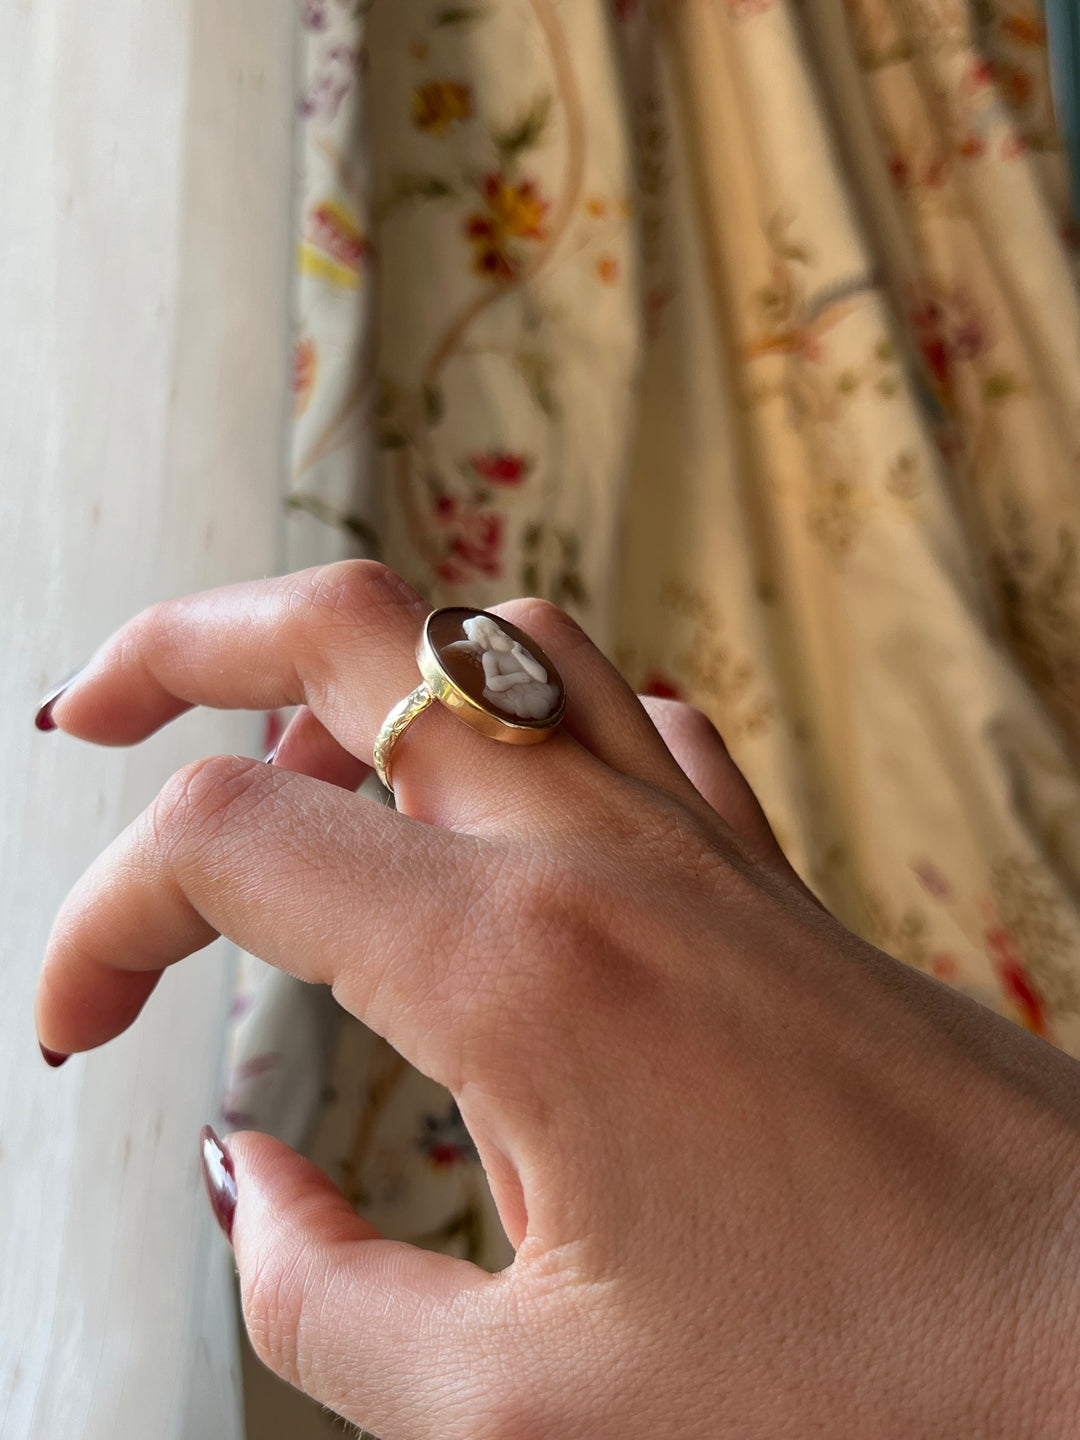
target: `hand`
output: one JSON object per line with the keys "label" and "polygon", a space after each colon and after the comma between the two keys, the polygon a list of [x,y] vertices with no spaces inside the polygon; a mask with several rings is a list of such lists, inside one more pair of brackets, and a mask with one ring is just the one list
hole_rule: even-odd
{"label": "hand", "polygon": [[499,610],[537,639],[562,671],[570,702],[562,730],[527,752],[483,739],[436,706],[415,722],[394,754],[398,814],[354,795],[385,712],[417,683],[413,650],[427,606],[396,577],[373,563],[354,562],[164,603],[138,616],[103,648],[52,711],[59,728],[96,743],[132,744],[193,704],[256,709],[303,703],[272,766],[222,755],[187,766],[93,866],[67,900],[49,943],[37,1004],[42,1043],[62,1053],[100,1045],[132,1023],[164,968],[222,934],[298,977],[331,984],[339,1001],[454,1094],[479,1151],[517,1258],[499,1275],[377,1237],[317,1169],[266,1135],[231,1136],[238,1198],[232,1232],[247,1324],[257,1351],[274,1370],[384,1440],[619,1440],[632,1436],[757,1440],[1076,1436],[1080,1429],[1078,1237],[1080,1070],[1069,1057],[854,938],[820,908],[787,865],[752,795],[709,723],[679,704],[638,701],[572,620],[544,602],[518,601]]}

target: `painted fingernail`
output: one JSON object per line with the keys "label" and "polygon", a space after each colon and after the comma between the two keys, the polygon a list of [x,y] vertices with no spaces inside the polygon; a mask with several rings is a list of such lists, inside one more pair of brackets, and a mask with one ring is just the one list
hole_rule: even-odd
{"label": "painted fingernail", "polygon": [[64,693],[71,685],[85,667],[80,667],[47,693],[40,703],[35,715],[34,723],[37,729],[44,732],[53,731],[58,727],[52,717],[52,712],[55,705]]}
{"label": "painted fingernail", "polygon": [[68,1054],[57,1052],[47,1048],[39,1040],[39,1047],[46,1064],[53,1068],[58,1068],[65,1063],[68,1058],[70,1058]]}
{"label": "painted fingernail", "polygon": [[212,1210],[225,1236],[231,1243],[233,1222],[237,1201],[237,1191],[235,1173],[231,1158],[213,1129],[205,1124],[200,1134],[200,1156],[203,1179]]}

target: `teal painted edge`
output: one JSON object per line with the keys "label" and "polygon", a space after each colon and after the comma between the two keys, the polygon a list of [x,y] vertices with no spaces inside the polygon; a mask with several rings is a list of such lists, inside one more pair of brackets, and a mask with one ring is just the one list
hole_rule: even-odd
{"label": "teal painted edge", "polygon": [[1049,56],[1056,118],[1068,155],[1071,189],[1072,210],[1074,218],[1080,220],[1080,0],[1045,0]]}

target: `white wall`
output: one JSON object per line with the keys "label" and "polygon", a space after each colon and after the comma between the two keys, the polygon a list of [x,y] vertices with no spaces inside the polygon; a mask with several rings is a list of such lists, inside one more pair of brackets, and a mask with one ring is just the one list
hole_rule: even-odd
{"label": "white wall", "polygon": [[223,749],[258,753],[261,724],[251,716],[194,715],[132,752],[102,751],[31,728],[36,698],[47,684],[76,666],[113,627],[154,597],[276,570],[286,367],[293,13],[289,0],[132,0],[96,7],[79,0],[0,0],[0,985],[0,1437],[4,1440],[231,1440],[241,1432],[225,1245],[212,1228],[196,1171],[197,1128],[213,1114],[229,985],[229,958],[220,944],[167,975],[138,1025],[120,1040],[53,1073],[38,1057],[31,994],[54,909],[76,876],[186,758]]}

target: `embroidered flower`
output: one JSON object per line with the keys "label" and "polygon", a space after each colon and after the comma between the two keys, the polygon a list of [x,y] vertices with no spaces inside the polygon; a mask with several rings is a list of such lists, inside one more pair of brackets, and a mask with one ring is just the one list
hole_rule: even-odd
{"label": "embroidered flower", "polygon": [[432,81],[417,88],[412,97],[412,115],[414,126],[425,132],[441,135],[454,124],[469,118],[472,112],[472,90],[467,84],[454,81]]}
{"label": "embroidered flower", "polygon": [[481,186],[481,192],[486,208],[485,213],[473,213],[466,222],[466,234],[474,249],[474,271],[481,276],[505,283],[517,279],[522,267],[522,257],[517,242],[523,240],[539,241],[545,238],[544,218],[549,207],[542,198],[535,182],[531,180],[515,183],[497,171],[486,176]]}
{"label": "embroidered flower", "polygon": [[939,868],[930,860],[923,859],[915,862],[911,867],[914,874],[925,892],[935,898],[940,900],[948,898],[951,893],[951,887],[949,881]]}
{"label": "embroidered flower", "polygon": [[489,483],[507,486],[516,486],[525,479],[531,468],[531,461],[523,455],[507,451],[498,451],[494,450],[470,456],[467,462],[478,476]]}
{"label": "embroidered flower", "polygon": [[1042,1038],[1052,1040],[1052,1028],[1048,1007],[1033,978],[1024,966],[1011,932],[998,918],[992,917],[985,930],[985,943],[1002,987],[1005,999],[1024,1027]]}
{"label": "embroidered flower", "polygon": [[457,1104],[452,1102],[448,1111],[443,1116],[427,1115],[422,1118],[422,1133],[416,1144],[435,1168],[444,1169],[475,1160],[477,1153],[460,1114]]}
{"label": "embroidered flower", "polygon": [[930,971],[935,977],[948,984],[953,984],[958,980],[960,973],[960,966],[957,958],[952,952],[942,951],[932,954],[930,965]]}
{"label": "embroidered flower", "polygon": [[357,286],[362,265],[370,252],[370,244],[360,227],[359,222],[344,203],[330,197],[318,203],[309,211],[305,221],[300,263],[304,273],[344,288],[353,288]]}
{"label": "embroidered flower", "polygon": [[314,339],[306,337],[297,340],[293,349],[291,383],[293,402],[293,416],[298,419],[305,411],[310,400],[318,368],[318,351]]}
{"label": "embroidered flower", "polygon": [[611,286],[617,281],[619,273],[618,261],[611,254],[603,254],[597,259],[595,268],[597,276],[603,284]]}
{"label": "embroidered flower", "polygon": [[935,383],[939,399],[949,408],[953,397],[954,368],[957,361],[969,361],[987,352],[993,346],[993,337],[985,315],[980,311],[974,298],[962,285],[948,290],[928,286],[912,309],[911,318],[916,337]]}
{"label": "embroidered flower", "polygon": [[436,504],[434,514],[437,523],[444,531],[447,544],[443,558],[436,564],[436,571],[443,580],[450,584],[463,584],[479,575],[497,579],[502,573],[502,550],[504,538],[504,518],[498,512],[461,501],[448,495],[441,495]]}
{"label": "embroidered flower", "polygon": [[1047,38],[1046,28],[1042,19],[1034,13],[1028,14],[1015,13],[1005,16],[1001,21],[1001,28],[1006,35],[1020,45],[1037,48],[1045,46]]}
{"label": "embroidered flower", "polygon": [[642,687],[642,693],[653,697],[680,700],[684,697],[681,688],[667,677],[655,671],[644,680]]}

